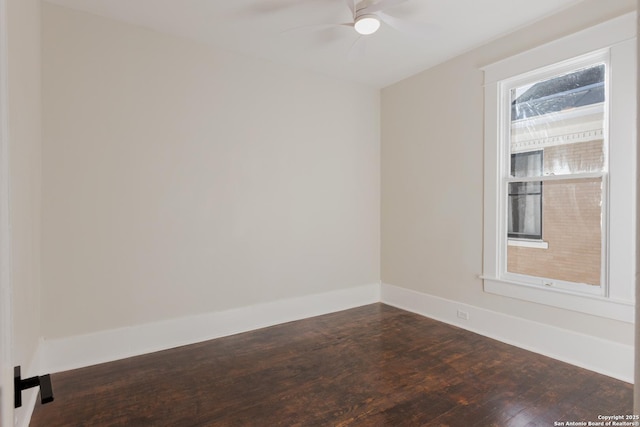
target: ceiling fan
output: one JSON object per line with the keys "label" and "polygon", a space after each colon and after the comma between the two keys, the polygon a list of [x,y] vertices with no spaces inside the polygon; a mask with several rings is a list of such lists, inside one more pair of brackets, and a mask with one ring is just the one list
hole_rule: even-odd
{"label": "ceiling fan", "polygon": [[[418,38],[431,38],[436,32],[437,26],[429,23],[417,22],[391,15],[386,11],[411,1],[409,0],[341,0],[348,8],[351,13],[352,18],[349,22],[302,25],[280,32],[281,35],[288,34],[294,31],[307,30],[311,28],[343,27],[353,28],[358,36],[356,40],[352,42],[348,55],[349,60],[364,57],[368,36],[377,32],[384,24],[401,33]],[[300,0],[274,0],[273,5],[261,7],[260,12],[278,12],[293,5],[299,5]],[[316,2],[325,0],[306,0]]]}
{"label": "ceiling fan", "polygon": [[[366,36],[376,33],[381,27],[383,23],[400,32],[417,37],[429,37],[433,35],[435,26],[427,23],[420,23],[403,19],[389,14],[384,11],[391,9],[404,3],[408,3],[411,0],[343,0],[350,11],[352,16],[352,20],[344,23],[303,25],[298,27],[292,28],[283,32],[284,33],[312,27],[323,27],[338,26],[351,27],[361,36]],[[260,12],[270,11],[275,12],[279,11],[286,7],[295,5],[299,0],[280,0],[280,2],[270,6],[260,5]]]}
{"label": "ceiling fan", "polygon": [[385,10],[399,5],[409,0],[378,0],[380,1],[364,0],[360,1],[354,0],[345,0],[353,16],[353,22],[342,24],[343,25],[352,26],[359,35],[371,35],[378,31],[382,23],[384,23],[397,30],[404,33],[415,36],[429,36],[432,32],[430,26],[425,24],[419,24],[401,19],[388,14]]}

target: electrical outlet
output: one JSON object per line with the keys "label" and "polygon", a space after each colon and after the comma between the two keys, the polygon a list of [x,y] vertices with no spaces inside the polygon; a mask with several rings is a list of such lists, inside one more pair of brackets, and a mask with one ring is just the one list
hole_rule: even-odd
{"label": "electrical outlet", "polygon": [[464,320],[469,320],[469,313],[465,311],[458,309],[457,312],[457,317]]}

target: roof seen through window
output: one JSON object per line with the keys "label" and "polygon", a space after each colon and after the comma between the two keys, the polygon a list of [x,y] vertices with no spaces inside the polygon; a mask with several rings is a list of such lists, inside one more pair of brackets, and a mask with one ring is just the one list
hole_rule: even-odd
{"label": "roof seen through window", "polygon": [[[605,76],[605,64],[600,64],[592,67],[583,69],[567,74],[536,83],[512,101],[512,107],[511,120],[514,121],[598,103],[604,102],[605,94],[604,80]],[[516,92],[517,88],[512,91],[512,97]]]}

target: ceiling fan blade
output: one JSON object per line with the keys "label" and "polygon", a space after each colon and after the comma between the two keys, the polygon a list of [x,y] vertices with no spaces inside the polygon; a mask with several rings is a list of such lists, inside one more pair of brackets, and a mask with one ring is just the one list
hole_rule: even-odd
{"label": "ceiling fan blade", "polygon": [[359,59],[365,56],[366,50],[367,37],[361,35],[351,46],[347,56],[349,61],[354,61]]}
{"label": "ceiling fan blade", "polygon": [[355,14],[355,0],[345,0],[345,1],[351,12],[352,16],[356,15]]}
{"label": "ceiling fan blade", "polygon": [[432,38],[436,32],[437,27],[435,25],[426,23],[419,23],[398,18],[382,12],[378,12],[376,15],[385,23],[396,30],[411,36],[422,38]]}
{"label": "ceiling fan blade", "polygon": [[356,11],[358,16],[365,14],[370,14],[382,11],[382,10],[396,6],[406,2],[408,0],[381,0],[376,3],[365,7]]}
{"label": "ceiling fan blade", "polygon": [[247,7],[248,10],[257,14],[274,13],[279,12],[288,8],[292,5],[292,2],[285,0],[276,0],[278,1],[256,3],[251,5]]}
{"label": "ceiling fan blade", "polygon": [[325,28],[340,27],[344,26],[348,27],[352,27],[355,25],[352,23],[327,23],[325,24],[309,24],[290,28],[285,30],[278,33],[280,35],[284,35],[298,31],[305,30],[321,29]]}
{"label": "ceiling fan blade", "polygon": [[[315,3],[327,2],[325,0],[248,0],[249,4],[245,6],[240,6],[236,11],[239,15],[243,15],[259,17],[263,17],[269,15],[274,15],[283,12],[285,12],[290,9]],[[354,0],[345,0],[350,7],[355,9]]]}

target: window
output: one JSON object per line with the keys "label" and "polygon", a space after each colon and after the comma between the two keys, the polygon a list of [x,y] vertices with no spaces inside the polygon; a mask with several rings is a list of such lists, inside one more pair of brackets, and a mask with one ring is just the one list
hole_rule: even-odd
{"label": "window", "polygon": [[606,95],[607,56],[600,52],[571,62],[516,76],[500,82],[501,99],[509,101],[499,108],[510,117],[503,121],[505,141],[500,145],[511,162],[504,162],[503,183],[508,211],[508,238],[543,240],[547,243],[543,248],[511,245],[505,246],[506,270],[504,277],[531,284],[541,283],[545,285],[593,294],[603,294],[605,259],[603,252],[605,231],[603,227],[606,171],[605,156],[607,141],[605,137],[607,101]]}
{"label": "window", "polygon": [[630,14],[484,68],[485,76],[485,147],[484,258],[483,275],[484,291],[630,322],[634,319],[635,199],[635,89],[635,19]]}
{"label": "window", "polygon": [[[513,238],[542,240],[542,181],[534,182],[518,182],[508,183],[508,237]],[[542,176],[542,166],[543,150],[511,154],[510,176],[519,177]]]}

